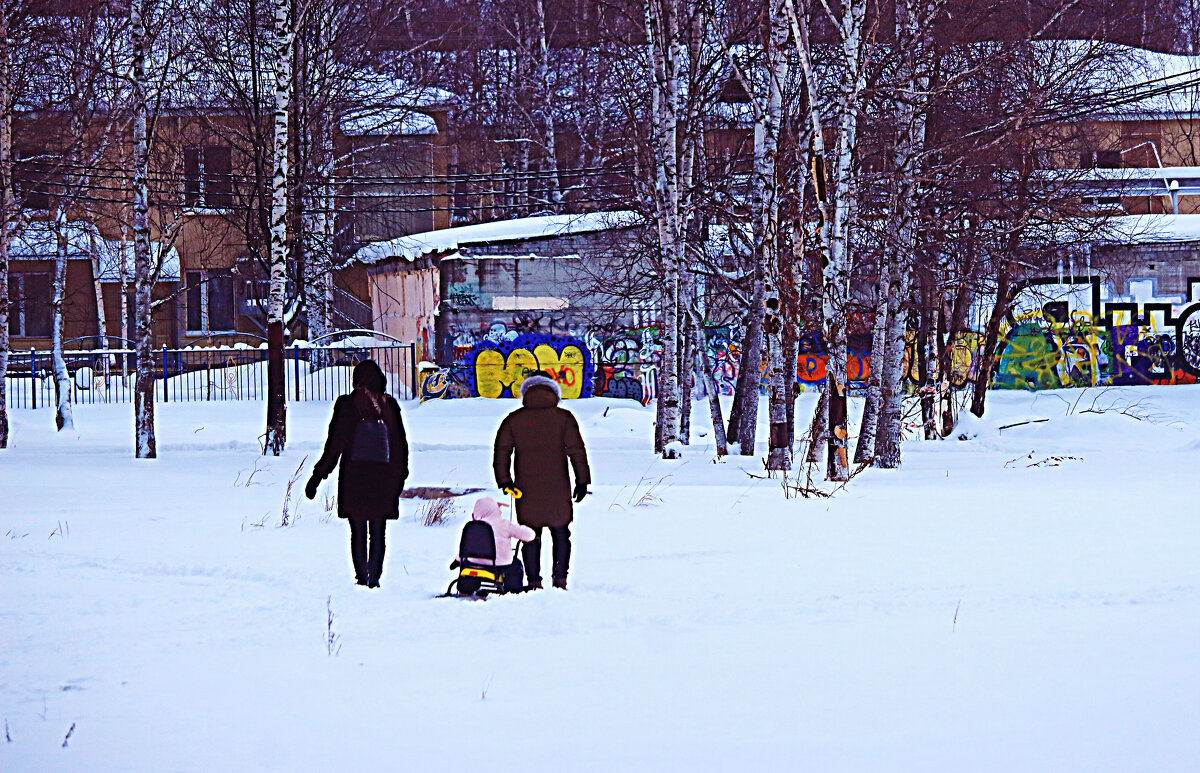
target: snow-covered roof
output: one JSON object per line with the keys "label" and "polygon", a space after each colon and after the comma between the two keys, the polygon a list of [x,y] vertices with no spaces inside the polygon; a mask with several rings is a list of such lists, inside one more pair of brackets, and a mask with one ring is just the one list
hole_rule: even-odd
{"label": "snow-covered roof", "polygon": [[641,216],[630,210],[581,214],[531,217],[449,228],[406,236],[365,246],[357,251],[355,259],[364,263],[373,263],[396,257],[411,261],[425,254],[452,252],[468,245],[499,243],[594,232],[631,227],[643,222]]}
{"label": "snow-covered roof", "polygon": [[[1116,79],[1111,92],[1116,97],[1129,96],[1133,101],[1115,107],[1105,112],[1112,117],[1125,118],[1156,118],[1200,114],[1200,56],[1163,53],[1139,49],[1131,49],[1131,71]],[[1135,99],[1140,94],[1153,94],[1143,99]]]}
{"label": "snow-covered roof", "polygon": [[358,85],[357,105],[342,117],[340,124],[343,133],[350,136],[411,135],[429,135],[438,133],[436,124],[431,116],[421,110],[441,107],[453,104],[457,98],[451,93],[438,88],[417,86],[376,73],[363,73],[355,80]]}
{"label": "snow-covered roof", "polygon": [[1200,242],[1200,214],[1151,214],[1149,215],[1131,215],[1114,217],[1105,222],[1099,238],[1100,243],[1129,245],[1138,244],[1191,242]]}
{"label": "snow-covered roof", "polygon": [[404,108],[382,108],[382,109],[348,115],[342,119],[340,126],[342,133],[347,136],[360,136],[435,135],[438,131],[435,120],[427,114]]}
{"label": "snow-covered roof", "polygon": [[[102,238],[96,228],[90,223],[75,221],[63,225],[62,230],[66,237],[68,260],[90,259],[94,251],[99,263],[101,281],[119,281],[121,262],[125,262],[128,280],[132,281],[134,269],[133,241],[110,240]],[[10,260],[54,260],[57,254],[57,234],[48,221],[33,221],[25,224],[15,236],[10,246]],[[161,257],[162,268],[157,279],[165,281],[175,281],[179,279],[179,256],[175,249],[156,242],[151,242],[151,254],[156,263]]]}

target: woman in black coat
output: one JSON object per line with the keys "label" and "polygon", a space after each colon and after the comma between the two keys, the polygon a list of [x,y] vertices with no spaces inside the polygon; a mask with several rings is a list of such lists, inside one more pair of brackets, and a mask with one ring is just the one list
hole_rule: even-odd
{"label": "woman in black coat", "polygon": [[353,393],[339,397],[335,403],[324,449],[305,488],[305,494],[310,500],[315,497],[318,486],[340,462],[338,485],[338,516],[349,520],[351,552],[357,584],[378,588],[384,559],[386,521],[398,518],[400,497],[408,472],[408,446],[398,404],[386,391],[386,377],[374,361],[366,360],[356,365],[353,372]]}

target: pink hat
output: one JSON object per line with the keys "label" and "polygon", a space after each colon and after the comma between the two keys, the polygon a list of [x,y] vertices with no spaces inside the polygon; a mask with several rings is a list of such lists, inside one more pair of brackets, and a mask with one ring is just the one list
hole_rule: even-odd
{"label": "pink hat", "polygon": [[482,520],[492,516],[496,517],[500,517],[500,511],[498,503],[492,497],[481,497],[476,501],[473,511],[473,520]]}

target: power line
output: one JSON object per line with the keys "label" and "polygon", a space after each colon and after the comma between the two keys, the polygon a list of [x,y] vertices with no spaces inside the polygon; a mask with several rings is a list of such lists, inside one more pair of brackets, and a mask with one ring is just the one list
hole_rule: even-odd
{"label": "power line", "polygon": [[[634,170],[630,167],[589,167],[551,170],[539,170],[500,172],[483,172],[466,174],[422,175],[358,175],[350,174],[324,177],[313,175],[305,180],[326,180],[338,184],[368,184],[391,185],[424,184],[446,184],[462,182],[485,182],[498,180],[523,181],[533,181],[556,178],[585,177],[618,174],[628,174]],[[43,167],[41,174],[53,174],[68,170],[86,173],[99,177],[109,175],[130,179],[133,173],[131,169],[102,165],[86,165],[39,159],[16,159],[13,165]],[[206,173],[203,179],[222,181],[257,181],[269,178],[245,174],[225,173]],[[154,171],[148,176],[155,181],[178,181],[182,182],[198,179],[188,177],[183,173],[173,173]]]}

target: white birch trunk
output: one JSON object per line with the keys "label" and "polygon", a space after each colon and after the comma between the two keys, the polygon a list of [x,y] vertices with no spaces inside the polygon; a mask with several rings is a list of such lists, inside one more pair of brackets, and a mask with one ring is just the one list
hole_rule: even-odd
{"label": "white birch trunk", "polygon": [[[121,350],[129,350],[131,332],[128,328],[129,313],[128,298],[128,277],[126,227],[122,224],[121,231],[121,240],[119,268],[120,294],[119,312],[120,316],[119,333],[121,340]],[[126,380],[128,373],[128,357],[124,352],[121,356],[121,370],[122,388],[126,387]]]}
{"label": "white birch trunk", "polygon": [[886,359],[885,354],[889,319],[888,304],[891,281],[890,269],[892,248],[885,245],[881,255],[878,279],[876,283],[875,315],[872,330],[872,357],[858,440],[854,456],[855,464],[864,464],[873,461],[881,400],[882,377]]}
{"label": "white birch trunk", "polygon": [[[794,0],[785,0],[785,9],[797,53],[797,58],[802,70],[807,98],[807,114],[810,124],[812,148],[812,160],[814,168],[825,169],[827,150],[825,143],[824,120],[821,111],[822,101],[819,95],[811,55],[807,19],[802,23]],[[809,432],[810,443],[807,454],[807,463],[818,462],[820,446],[829,444],[830,433],[829,410],[830,404],[829,397],[833,382],[827,377],[815,409]],[[818,189],[816,205],[820,212],[823,225],[820,235],[823,250],[828,254],[829,225],[833,216],[829,202],[830,196],[827,186],[824,195]],[[822,297],[824,297],[824,281],[822,287]],[[827,363],[827,374],[831,371]]]}
{"label": "white birch trunk", "polygon": [[895,159],[895,185],[891,205],[894,252],[889,268],[887,318],[880,385],[879,418],[875,436],[873,465],[882,468],[898,468],[901,462],[904,372],[902,366],[907,342],[908,310],[906,303],[910,293],[916,238],[918,195],[916,182],[920,156],[924,146],[930,79],[925,73],[923,60],[929,49],[929,20],[937,15],[941,2],[923,7],[923,18],[913,15],[910,0],[900,0],[896,5],[896,35],[903,56],[901,81],[908,94],[898,102]]}
{"label": "white birch trunk", "polygon": [[538,57],[535,67],[535,104],[538,115],[538,127],[542,134],[542,143],[544,151],[545,176],[541,183],[545,190],[541,193],[555,209],[561,202],[562,195],[558,172],[556,149],[556,126],[552,110],[553,102],[549,81],[549,40],[547,32],[544,0],[536,0],[536,13]]}
{"label": "white birch trunk", "polygon": [[334,161],[330,127],[321,125],[315,129],[311,144],[316,157],[313,179],[305,189],[304,223],[306,288],[309,339],[313,340],[333,331],[332,311],[333,307],[334,233],[335,222],[331,181]]}
{"label": "white birch trunk", "polygon": [[71,399],[71,378],[66,365],[63,349],[64,327],[64,307],[66,291],[68,253],[66,205],[64,200],[56,207],[54,221],[56,241],[55,268],[53,278],[52,295],[51,357],[56,399],[55,423],[58,430],[74,429]]}
{"label": "white birch trunk", "polygon": [[768,389],[769,435],[767,470],[790,470],[792,452],[787,412],[792,390],[786,379],[787,371],[782,333],[784,324],[779,287],[784,272],[779,259],[781,193],[778,178],[778,151],[783,122],[783,88],[788,76],[786,49],[788,38],[788,22],[783,0],[772,0],[770,8],[770,34],[766,50],[767,64],[765,83],[767,90],[766,108],[763,112],[761,152],[756,152],[756,182],[761,186],[760,209],[757,225],[760,235],[756,240],[762,251],[765,313],[764,327],[766,350],[764,360]]}
{"label": "white birch trunk", "polygon": [[154,386],[155,380],[153,342],[152,301],[154,275],[150,246],[148,173],[149,169],[147,79],[145,69],[147,46],[145,19],[145,0],[130,0],[130,15],[133,65],[132,70],[132,86],[134,102],[133,131],[133,210],[136,373],[134,419],[136,458],[155,458],[157,454],[154,420]]}
{"label": "white birch trunk", "polygon": [[854,160],[857,147],[858,107],[865,80],[861,59],[861,53],[865,8],[864,0],[844,0],[841,22],[841,67],[845,68],[836,109],[838,120],[834,159],[834,177],[831,188],[832,218],[822,226],[828,260],[823,275],[823,327],[827,351],[827,391],[829,395],[829,429],[827,467],[827,478],[832,481],[849,480],[847,401],[847,358],[846,317],[852,261],[849,232],[856,208],[858,189],[854,175]]}
{"label": "white birch trunk", "polygon": [[696,380],[703,385],[709,408],[713,431],[714,442],[718,458],[728,454],[728,446],[719,399],[719,391],[707,360],[707,350],[702,321],[698,316],[694,319],[693,336],[694,340],[693,349],[695,357]]}
{"label": "white birch trunk", "polygon": [[9,323],[9,256],[12,234],[11,224],[15,219],[15,198],[12,179],[12,42],[9,36],[9,21],[7,8],[0,11],[0,450],[8,447],[9,428],[6,381],[10,350]]}
{"label": "white birch trunk", "polygon": [[[107,317],[104,305],[103,288],[101,277],[102,270],[96,246],[94,235],[89,234],[89,254],[92,272],[93,286],[97,310],[97,344],[99,349],[108,350],[107,323]],[[105,354],[99,361],[101,368],[101,375],[106,389],[109,385],[108,381],[109,371],[109,355]]]}
{"label": "white birch trunk", "polygon": [[662,315],[660,321],[660,339],[663,346],[657,390],[655,449],[669,459],[675,456],[674,446],[680,439],[680,383],[678,378],[680,273],[684,243],[683,219],[681,208],[681,169],[678,137],[680,114],[680,72],[684,50],[679,39],[679,9],[677,0],[647,0],[645,11],[646,32],[650,53],[652,148],[655,166],[654,196],[659,247],[663,268]]}
{"label": "white birch trunk", "polygon": [[292,52],[294,33],[289,0],[273,0],[274,17],[273,64],[276,76],[275,91],[273,145],[273,167],[270,222],[270,267],[268,309],[268,366],[267,411],[264,453],[281,454],[286,442],[286,403],[283,357],[288,252],[287,235],[287,220],[289,119],[292,84]]}

